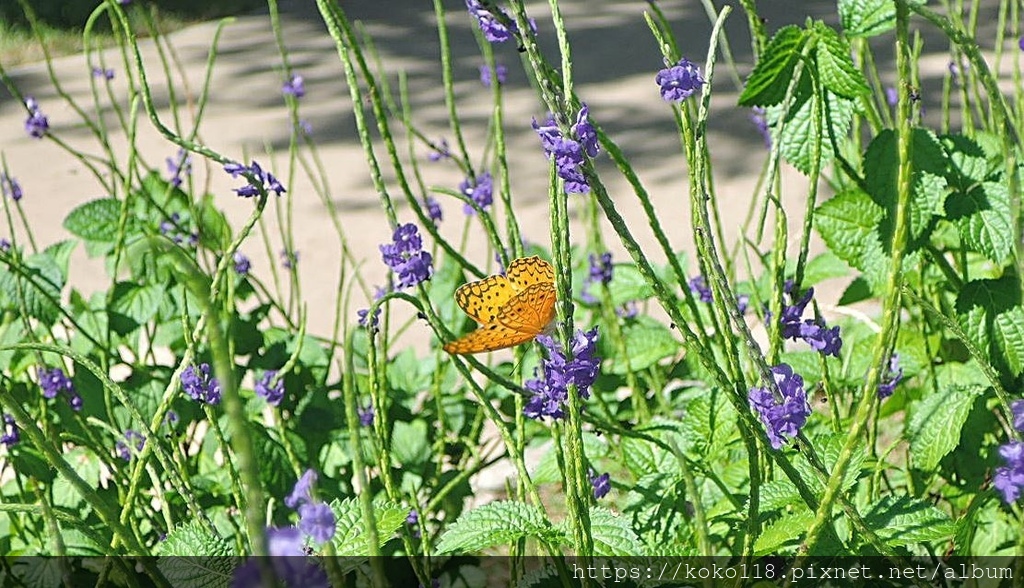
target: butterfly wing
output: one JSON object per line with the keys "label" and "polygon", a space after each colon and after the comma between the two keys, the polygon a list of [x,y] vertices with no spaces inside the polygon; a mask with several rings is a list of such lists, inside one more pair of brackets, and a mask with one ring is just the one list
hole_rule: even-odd
{"label": "butterfly wing", "polygon": [[504,326],[515,331],[534,335],[541,334],[554,317],[556,296],[554,284],[550,283],[538,283],[530,286],[523,291],[516,295],[501,308],[497,318],[498,322]]}
{"label": "butterfly wing", "polygon": [[554,284],[554,271],[551,264],[537,256],[522,258],[511,261],[506,272],[507,279],[515,292],[521,292],[536,284],[546,283]]}
{"label": "butterfly wing", "polygon": [[499,323],[484,325],[459,339],[445,344],[443,348],[448,353],[461,355],[498,350],[521,344],[533,339],[537,335],[522,332],[511,329]]}
{"label": "butterfly wing", "polygon": [[468,315],[480,324],[490,324],[495,322],[501,308],[516,294],[506,276],[496,275],[482,280],[468,283],[463,285],[456,290],[455,297],[458,306]]}

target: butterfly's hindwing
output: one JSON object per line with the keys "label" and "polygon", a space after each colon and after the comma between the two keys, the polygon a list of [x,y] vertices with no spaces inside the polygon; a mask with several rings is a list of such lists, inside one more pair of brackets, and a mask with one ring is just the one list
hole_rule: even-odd
{"label": "butterfly's hindwing", "polygon": [[455,295],[456,302],[463,311],[477,322],[483,324],[489,324],[495,322],[501,309],[515,294],[509,282],[504,276],[496,275],[483,280],[467,283],[457,289]]}
{"label": "butterfly's hindwing", "polygon": [[485,325],[457,340],[444,344],[444,351],[454,354],[462,354],[477,353],[507,348],[532,340],[536,335],[516,331],[498,323]]}
{"label": "butterfly's hindwing", "polygon": [[541,334],[554,317],[555,311],[555,289],[552,283],[539,283],[529,287],[515,296],[504,305],[498,315],[498,321],[504,326],[517,331],[535,334]]}

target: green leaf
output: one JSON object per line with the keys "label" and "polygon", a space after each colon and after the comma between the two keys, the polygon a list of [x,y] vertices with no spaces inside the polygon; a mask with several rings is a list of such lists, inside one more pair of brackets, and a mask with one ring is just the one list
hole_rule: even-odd
{"label": "green leaf", "polygon": [[230,542],[214,534],[198,521],[190,521],[171,530],[165,541],[158,543],[155,549],[156,554],[162,556],[157,559],[157,566],[173,586],[190,587],[226,587],[230,585],[234,570],[240,562],[230,556],[234,555]]}
{"label": "green leaf", "polygon": [[122,336],[147,323],[155,317],[166,296],[164,288],[159,285],[140,285],[129,282],[119,282],[114,285],[111,295],[111,303],[109,309],[111,316],[111,326]]}
{"label": "green leaf", "polygon": [[[368,557],[370,552],[367,544],[366,529],[363,523],[363,517],[360,503],[354,497],[341,500],[335,499],[330,505],[336,520],[336,532],[333,541],[337,557]],[[379,547],[388,542],[405,521],[410,511],[392,502],[378,500],[373,503],[374,516],[376,523]]]}
{"label": "green leaf", "polygon": [[814,519],[814,513],[806,509],[785,514],[762,531],[755,544],[754,549],[756,555],[775,554],[786,544],[798,540],[807,530],[811,525]]}
{"label": "green leaf", "polygon": [[653,290],[643,277],[635,264],[614,264],[613,269],[612,279],[608,286],[613,306],[618,307],[632,301],[640,301],[650,299],[653,295]]}
{"label": "green leaf", "polygon": [[871,92],[862,73],[856,68],[851,57],[851,49],[848,43],[843,39],[830,27],[819,21],[815,23],[814,30],[817,42],[816,51],[816,57],[818,69],[818,75],[822,86],[834,94],[845,98],[856,99]]}
{"label": "green leaf", "polygon": [[464,513],[444,532],[436,548],[439,553],[461,553],[478,551],[491,547],[510,544],[525,538],[535,538],[551,545],[558,545],[564,541],[564,537],[549,525],[544,515],[538,507],[515,501],[498,501],[489,503]]}
{"label": "green leaf", "polygon": [[812,259],[806,264],[804,272],[804,278],[801,286],[805,288],[815,285],[825,280],[839,278],[845,278],[850,275],[851,269],[849,265],[831,251],[827,250]]}
{"label": "green leaf", "polygon": [[634,320],[623,325],[622,334],[624,340],[625,354],[620,346],[608,339],[602,338],[602,350],[606,358],[602,369],[607,373],[620,375],[645,369],[668,357],[675,355],[681,347],[670,330],[656,319],[643,315]]}
{"label": "green leaf", "polygon": [[594,547],[594,556],[633,556],[642,555],[645,550],[643,545],[639,538],[632,528],[628,517],[617,515],[605,507],[597,506],[591,508],[590,514],[591,530]]}
{"label": "green leaf", "polygon": [[1022,317],[1020,306],[1020,292],[1015,275],[1007,275],[997,280],[990,279],[974,280],[964,285],[957,297],[956,308],[958,321],[969,339],[986,355],[995,367],[1011,371],[1014,376],[1019,374],[1024,363],[1024,339],[1019,321]]}
{"label": "green leaf", "polygon": [[[848,133],[851,125],[854,108],[851,100],[837,95],[826,89],[821,120],[823,126],[819,128],[816,124],[813,111],[817,98],[812,94],[809,75],[805,72],[802,78],[793,103],[785,118],[785,125],[779,138],[781,154],[788,162],[805,174],[810,174],[813,168],[813,159],[817,138],[821,137],[820,165],[823,169],[834,157],[835,153],[829,137],[835,137],[837,145]],[[767,124],[772,128],[777,128],[782,112],[778,107],[766,111]]]}
{"label": "green leaf", "polygon": [[814,219],[815,226],[830,250],[838,257],[863,273],[865,278],[874,291],[880,291],[886,277],[887,255],[877,228],[884,217],[884,210],[866,194],[860,191],[854,190],[839,193],[817,208]]}
{"label": "green leaf", "polygon": [[973,250],[983,254],[996,263],[1001,265],[1008,261],[1013,252],[1013,231],[1010,209],[1008,188],[1001,182],[986,182],[972,188],[966,193],[956,193],[950,196],[946,203],[946,213],[957,228],[963,243]]}
{"label": "green leaf", "polygon": [[915,467],[922,470],[931,471],[937,467],[941,459],[959,445],[962,429],[976,398],[983,393],[984,388],[977,386],[957,386],[933,393],[914,403],[907,433],[911,449],[911,454]]}
{"label": "green leaf", "polygon": [[110,243],[115,242],[122,204],[119,200],[112,198],[105,198],[90,201],[78,206],[68,214],[63,223],[64,228],[73,234],[86,240]]}
{"label": "green leaf", "polygon": [[1015,306],[1007,311],[996,315],[993,324],[996,343],[1001,351],[1009,366],[1011,373],[1016,376],[1024,372],[1024,310],[1019,306]]}
{"label": "green leaf", "polygon": [[769,42],[746,82],[739,100],[740,106],[772,106],[782,102],[791,79],[795,67],[807,38],[805,31],[796,26],[790,25],[780,29]]}
{"label": "green leaf", "polygon": [[888,31],[895,27],[895,4],[889,0],[839,0],[838,9],[841,23],[846,35],[853,37],[872,37]]}
{"label": "green leaf", "polygon": [[74,239],[67,239],[52,244],[44,249],[43,254],[52,259],[60,271],[61,279],[61,283],[65,283],[67,280],[71,255],[79,242]]}
{"label": "green leaf", "polygon": [[283,496],[289,493],[295,481],[292,477],[292,470],[288,459],[287,452],[281,443],[269,436],[266,429],[260,426],[250,426],[250,432],[254,454],[254,458],[259,469],[260,479],[266,492],[272,496]]}
{"label": "green leaf", "polygon": [[415,467],[427,463],[431,456],[431,449],[427,433],[428,429],[426,421],[422,419],[417,419],[410,422],[396,421],[393,425],[391,449],[392,457],[398,467]]}
{"label": "green leaf", "polygon": [[8,267],[0,266],[0,302],[5,307],[20,312],[19,296],[23,300],[25,311],[29,317],[36,318],[48,325],[54,323],[59,316],[59,305],[64,282],[62,270],[55,259],[46,253],[38,253],[26,258],[19,271]]}
{"label": "green leaf", "polygon": [[922,500],[905,496],[885,496],[875,504],[864,518],[865,523],[887,544],[902,549],[917,543],[946,540],[953,535],[955,528],[953,521],[944,513],[927,502]]}
{"label": "green leaf", "polygon": [[430,281],[431,285],[428,289],[428,298],[443,323],[451,326],[452,330],[459,332],[458,326],[470,321],[457,304],[454,297],[455,290],[465,282],[465,276],[460,266],[453,260],[447,257],[439,268],[435,267],[435,272]]}

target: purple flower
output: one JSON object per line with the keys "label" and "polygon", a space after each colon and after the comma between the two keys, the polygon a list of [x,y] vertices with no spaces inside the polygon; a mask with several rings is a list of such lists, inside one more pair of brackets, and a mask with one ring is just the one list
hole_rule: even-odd
{"label": "purple flower", "polygon": [[286,95],[290,95],[297,99],[301,98],[305,95],[304,78],[300,75],[296,74],[292,74],[290,78],[282,85],[282,93]]}
{"label": "purple flower", "polygon": [[290,508],[295,509],[304,504],[312,502],[312,486],[316,481],[318,476],[313,469],[307,469],[297,481],[291,493],[284,500],[285,505]]}
{"label": "purple flower", "polygon": [[133,451],[138,452],[142,450],[145,443],[146,437],[140,433],[134,430],[129,429],[124,432],[124,440],[117,441],[115,445],[115,451],[120,458],[125,461],[130,461],[132,456]]}
{"label": "purple flower", "polygon": [[424,200],[424,203],[429,217],[436,227],[443,219],[443,213],[440,205],[434,197],[427,195]]}
{"label": "purple flower", "polygon": [[1021,51],[1024,51],[1024,35],[1023,35],[1019,38],[1018,45]]}
{"label": "purple flower", "polygon": [[753,107],[749,118],[756,127],[763,139],[766,148],[770,148],[772,143],[771,134],[768,123],[766,110],[762,107]]}
{"label": "purple flower", "polygon": [[281,264],[283,268],[290,270],[295,268],[299,259],[299,251],[290,251],[285,248],[280,251],[279,255],[281,260]]}
{"label": "purple flower", "polygon": [[183,176],[191,175],[191,159],[187,152],[183,149],[179,149],[176,158],[166,157],[166,165],[171,177],[169,181],[173,186],[177,187],[181,185]]}
{"label": "purple flower", "polygon": [[676,65],[659,71],[655,79],[656,83],[660,86],[660,93],[665,101],[681,101],[687,99],[706,82],[700,75],[699,67],[687,59],[683,57]]}
{"label": "purple flower", "polygon": [[627,319],[632,319],[638,315],[639,311],[636,301],[629,301],[624,303],[622,307],[616,309],[616,314],[621,317]]}
{"label": "purple flower", "polygon": [[443,137],[438,144],[431,144],[432,150],[427,156],[429,160],[435,162],[444,159],[450,158],[451,154],[447,140]]}
{"label": "purple flower", "polygon": [[712,302],[713,298],[712,292],[703,275],[698,275],[688,280],[688,287],[692,293],[698,295],[700,301],[703,302],[708,303]]}
{"label": "purple flower", "polygon": [[781,364],[771,368],[774,378],[782,397],[777,399],[770,387],[752,387],[748,394],[748,400],[752,409],[758,414],[762,423],[765,427],[771,446],[775,449],[782,448],[786,437],[791,438],[796,437],[811,412],[804,389],[804,382],[800,375],[794,373],[788,364]]}
{"label": "purple flower", "polygon": [[737,297],[737,309],[741,315],[746,313],[749,306],[750,296],[746,294],[738,294]]}
{"label": "purple flower", "polygon": [[37,370],[37,374],[44,398],[52,399],[62,392],[68,395],[69,404],[73,410],[77,411],[81,409],[82,405],[82,399],[77,393],[71,380],[61,368],[56,368],[48,369],[40,367]]}
{"label": "purple flower", "polygon": [[18,443],[20,439],[20,435],[13,416],[8,414],[2,414],[3,425],[0,429],[0,444],[10,447]]}
{"label": "purple flower", "polygon": [[878,387],[877,394],[879,399],[884,399],[892,395],[896,387],[903,377],[903,370],[899,365],[899,355],[894,353],[890,359],[887,373],[882,375]]}
{"label": "purple flower", "polygon": [[92,69],[92,76],[98,78],[102,77],[109,81],[115,77],[115,70],[108,68],[109,69],[104,69],[95,65]]}
{"label": "purple flower", "polygon": [[418,524],[419,520],[418,511],[415,509],[411,509],[409,513],[406,518],[406,524],[413,526]]}
{"label": "purple flower", "polygon": [[298,510],[300,517],[299,528],[302,532],[311,537],[318,543],[324,543],[328,541],[334,536],[336,528],[336,521],[332,509],[325,503],[309,503],[301,505]]}
{"label": "purple flower", "polygon": [[1006,465],[1002,467],[996,468],[993,480],[993,485],[1002,495],[1004,502],[1011,504],[1017,501],[1021,494],[1021,490],[1024,489],[1024,443],[1017,441],[1011,441],[999,448],[999,452]]}
{"label": "purple flower", "polygon": [[234,266],[234,271],[240,275],[247,275],[251,268],[251,263],[248,257],[240,252],[236,251],[233,256]]}
{"label": "purple flower", "polygon": [[889,106],[895,107],[898,102],[898,90],[894,87],[886,87],[885,91],[886,95],[886,100]]}
{"label": "purple flower", "polygon": [[593,284],[607,284],[611,282],[613,273],[613,266],[611,262],[611,252],[605,252],[599,256],[592,253],[588,255],[589,269],[589,273],[585,281],[580,295],[583,300],[588,303],[596,303],[597,299],[588,291]]}
{"label": "purple flower", "polygon": [[249,183],[242,187],[233,189],[239,197],[253,197],[265,192],[273,191],[278,197],[287,191],[280,182],[272,173],[263,170],[258,162],[254,161],[248,166],[233,162],[224,165],[224,170],[235,178],[245,175]]}
{"label": "purple flower", "polygon": [[1013,418],[1013,423],[1012,425],[1015,430],[1019,432],[1024,432],[1024,399],[1013,400],[1010,405]]}
{"label": "purple flower", "polygon": [[539,420],[545,416],[557,420],[565,417],[563,407],[568,397],[568,385],[575,385],[580,398],[589,398],[590,389],[599,372],[600,359],[594,356],[599,329],[595,328],[587,332],[578,330],[571,341],[572,360],[568,360],[560,345],[547,335],[541,335],[536,338],[546,349],[548,358],[542,361],[540,376],[526,382],[524,388],[532,394],[524,409],[524,413],[527,417]]}
{"label": "purple flower", "polygon": [[185,393],[194,400],[206,404],[215,405],[219,403],[221,398],[221,388],[218,380],[211,375],[210,365],[202,362],[197,369],[194,365],[187,366],[180,377],[182,387]]}
{"label": "purple flower", "polygon": [[415,225],[410,223],[397,226],[393,235],[393,242],[385,244],[379,246],[384,263],[399,277],[396,289],[403,289],[417,285],[431,277],[433,271],[431,254],[422,250],[422,240]]}
{"label": "purple flower", "polygon": [[361,309],[357,310],[358,324],[362,327],[377,328],[381,309],[379,306],[375,311],[372,316],[369,316],[369,309]]}
{"label": "purple flower", "polygon": [[508,70],[507,67],[501,64],[496,64],[492,75],[492,69],[485,64],[479,66],[480,80],[485,87],[490,87],[493,79],[497,79],[500,86],[506,83]]}
{"label": "purple flower", "polygon": [[21,187],[17,180],[3,172],[0,172],[0,192],[5,197],[9,197],[16,202],[21,200],[23,196],[23,192]]}
{"label": "purple flower", "polygon": [[38,102],[32,96],[26,97],[25,105],[29,112],[29,115],[24,124],[24,128],[29,135],[35,138],[41,138],[48,132],[49,126],[48,119],[42,112]]}
{"label": "purple flower", "polygon": [[313,127],[311,123],[306,119],[300,119],[297,123],[298,129],[305,135],[310,137],[313,133]]}
{"label": "purple flower", "polygon": [[[486,211],[493,201],[493,179],[490,173],[485,171],[475,179],[467,177],[459,186],[460,192],[478,205],[480,209]],[[464,211],[466,215],[471,215],[475,214],[475,209],[467,202],[464,206]]]}
{"label": "purple flower", "polygon": [[362,426],[367,427],[371,426],[373,423],[375,414],[372,404],[369,404],[365,407],[357,407],[357,412],[359,421]]}
{"label": "purple flower", "polygon": [[598,146],[595,129],[588,121],[588,106],[583,105],[570,132],[576,139],[563,135],[553,118],[549,116],[542,125],[535,120],[531,124],[539,136],[547,158],[555,162],[556,174],[565,181],[565,192],[570,193],[588,193],[590,189],[589,185],[580,167],[584,162],[584,152],[592,157],[597,154]]}
{"label": "purple flower", "polygon": [[588,475],[589,480],[593,488],[593,494],[595,499],[600,499],[607,495],[611,489],[609,473],[598,475],[591,468]]}
{"label": "purple flower", "polygon": [[[512,38],[512,34],[518,30],[514,21],[501,9],[497,9],[502,18],[497,17],[478,0],[466,0],[467,8],[470,14],[476,18],[479,26],[487,41],[494,43],[502,43]],[[531,20],[531,28],[536,31],[535,23]],[[509,22],[508,26],[501,21]]]}
{"label": "purple flower", "polygon": [[301,556],[305,555],[303,549],[303,538],[300,529],[293,527],[288,527],[284,528],[267,528],[267,546],[269,555],[275,558],[290,556]]}
{"label": "purple flower", "polygon": [[[838,358],[842,343],[838,326],[830,329],[823,321],[810,319],[801,320],[807,305],[813,297],[814,289],[810,287],[800,299],[789,305],[784,304],[781,314],[781,337],[795,340],[802,339],[814,349],[825,355],[832,355]],[[792,284],[788,281],[783,291],[793,300]]]}
{"label": "purple flower", "polygon": [[177,413],[173,410],[169,410],[166,414],[164,421],[169,427],[173,428],[179,421],[179,417]]}
{"label": "purple flower", "polygon": [[283,398],[285,391],[283,376],[278,378],[278,370],[267,370],[263,375],[255,384],[254,388],[257,395],[265,399],[268,404],[272,406],[278,406]]}
{"label": "purple flower", "polygon": [[5,253],[9,252],[12,246],[11,242],[5,238],[0,238],[0,252]]}

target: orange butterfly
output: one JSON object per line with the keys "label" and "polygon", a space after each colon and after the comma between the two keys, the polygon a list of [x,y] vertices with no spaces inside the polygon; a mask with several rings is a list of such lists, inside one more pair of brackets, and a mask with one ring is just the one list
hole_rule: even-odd
{"label": "orange butterfly", "polygon": [[555,302],[554,271],[552,265],[536,256],[513,260],[508,266],[506,275],[494,275],[479,281],[467,283],[457,289],[455,295],[456,302],[463,311],[481,325],[478,329],[459,339],[445,344],[443,348],[446,352],[454,354],[470,354],[496,350],[514,346],[530,341],[544,332],[555,316]]}

